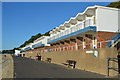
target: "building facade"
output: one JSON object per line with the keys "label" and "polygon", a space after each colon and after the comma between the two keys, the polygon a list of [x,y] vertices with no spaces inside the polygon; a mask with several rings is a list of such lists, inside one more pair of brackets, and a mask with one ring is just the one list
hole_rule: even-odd
{"label": "building facade", "polygon": [[[100,6],[94,5],[96,6],[91,6],[86,8],[86,9],[83,13],[79,13],[74,17],[70,18],[70,20],[69,21],[65,21],[64,24],[62,24],[49,32],[50,36],[44,36],[39,38],[32,43],[29,44],[24,47],[21,51],[24,53],[37,53],[62,51],[80,50],[87,49],[91,49],[102,48],[109,47],[117,40],[120,36],[118,31],[120,23],[118,23],[118,17],[120,10],[115,8],[111,8],[102,6]],[[113,39],[116,37],[117,39]]]}

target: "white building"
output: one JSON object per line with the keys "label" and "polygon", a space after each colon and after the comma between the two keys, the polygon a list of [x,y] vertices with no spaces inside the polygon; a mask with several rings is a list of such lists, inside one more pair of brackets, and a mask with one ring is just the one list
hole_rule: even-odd
{"label": "white building", "polygon": [[[58,27],[57,27],[49,32],[50,36],[45,36],[41,37],[36,40],[31,44],[25,46],[23,50],[24,51],[30,49],[46,46],[51,46],[47,48],[50,50],[49,51],[73,50],[75,49],[76,50],[96,48],[102,48],[107,46],[111,46],[112,43],[109,41],[113,40],[112,38],[116,36],[117,36],[118,27],[120,26],[120,23],[118,22],[120,18],[120,9],[107,7],[101,6],[94,5],[96,6],[91,6],[86,8],[86,9],[83,13],[79,13],[74,17],[70,18],[70,20],[68,21],[66,21]],[[66,46],[63,44],[61,47],[61,42],[63,43],[67,41],[70,44]],[[71,40],[72,42],[74,39],[74,44],[71,44]],[[104,36],[103,33],[106,35],[108,36]],[[43,49],[43,51],[46,50],[48,49]],[[57,48],[56,46],[57,44]]]}
{"label": "white building", "polygon": [[[113,32],[117,32],[118,30],[118,26],[119,28],[120,23],[118,23],[118,19],[120,19],[120,16],[117,15],[120,15],[120,9],[107,7],[101,6],[94,5],[96,6],[91,6],[86,8],[86,10],[82,13],[78,13],[76,16],[76,17],[69,18],[71,19],[69,21],[65,21],[65,23],[60,25],[61,26],[57,27],[51,31],[50,32],[50,38],[48,39],[48,43],[51,43],[56,41],[59,40],[63,39],[62,37],[66,35],[71,34],[80,30],[82,30],[82,33],[86,31],[83,31],[87,28],[89,28],[89,30],[98,31]],[[70,36],[65,36],[67,37],[63,37],[66,38]],[[74,35],[76,35],[75,33]]]}
{"label": "white building", "polygon": [[50,44],[47,44],[47,39],[50,37],[48,36],[43,36],[37,39],[33,42],[32,47],[33,48],[44,46],[50,46]]}
{"label": "white building", "polygon": [[15,56],[19,56],[20,52],[20,50],[15,50]]}
{"label": "white building", "polygon": [[43,36],[37,39],[32,43],[30,43],[21,49],[21,51],[25,51],[31,49],[33,49],[39,47],[46,46],[50,46],[50,44],[47,44],[47,39],[50,37],[48,36]]}

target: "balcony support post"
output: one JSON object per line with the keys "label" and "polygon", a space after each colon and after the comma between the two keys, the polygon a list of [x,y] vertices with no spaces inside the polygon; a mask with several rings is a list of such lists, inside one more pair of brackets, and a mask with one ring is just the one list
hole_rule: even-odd
{"label": "balcony support post", "polygon": [[96,35],[93,35],[92,41],[93,49],[97,48],[97,40]]}
{"label": "balcony support post", "polygon": [[85,39],[85,35],[83,35],[83,49],[86,49],[86,44]]}
{"label": "balcony support post", "polygon": [[77,51],[78,49],[78,41],[79,41],[76,37],[76,44],[75,42],[76,48]]}

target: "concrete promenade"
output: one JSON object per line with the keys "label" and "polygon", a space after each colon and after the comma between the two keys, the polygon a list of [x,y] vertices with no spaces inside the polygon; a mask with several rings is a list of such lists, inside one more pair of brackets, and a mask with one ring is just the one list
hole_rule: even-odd
{"label": "concrete promenade", "polygon": [[0,73],[0,75],[2,70],[2,78],[13,78],[14,71],[13,73],[14,69],[14,67],[13,62],[14,64],[12,56],[9,54],[0,54],[1,57],[0,57],[2,60],[0,62],[0,68],[1,66],[0,71],[1,69]]}
{"label": "concrete promenade", "polygon": [[75,69],[71,69],[66,67],[51,63],[49,63],[41,61],[34,61],[36,60],[20,57],[13,57],[14,61],[14,77],[17,78],[105,78],[105,76],[103,75],[98,74],[94,73],[81,70]]}

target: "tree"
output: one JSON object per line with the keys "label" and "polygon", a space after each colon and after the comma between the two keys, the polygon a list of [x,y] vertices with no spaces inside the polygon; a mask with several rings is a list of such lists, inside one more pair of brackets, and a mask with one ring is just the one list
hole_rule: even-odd
{"label": "tree", "polygon": [[19,46],[21,47],[25,47],[27,44],[32,43],[34,43],[32,42],[43,35],[40,33],[36,34],[35,36],[31,36],[31,38],[27,41],[26,41],[21,45]]}
{"label": "tree", "polygon": [[120,10],[120,1],[118,2],[112,2],[108,5],[106,6],[108,7],[119,8]]}
{"label": "tree", "polygon": [[45,36],[50,36],[49,32],[51,31],[49,31],[44,34],[42,35]]}

